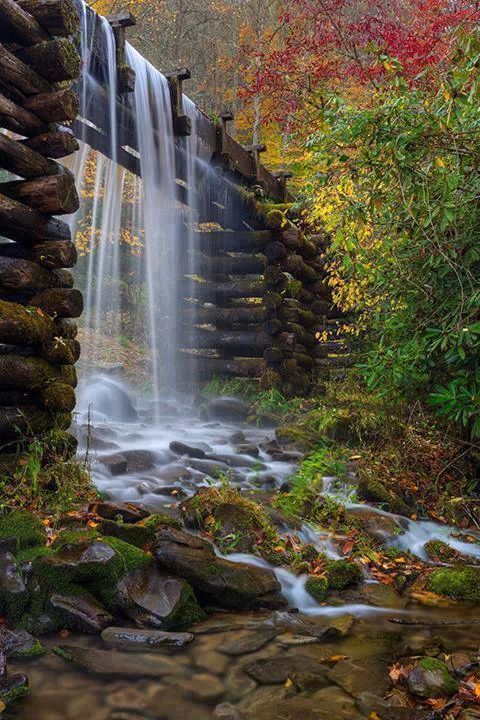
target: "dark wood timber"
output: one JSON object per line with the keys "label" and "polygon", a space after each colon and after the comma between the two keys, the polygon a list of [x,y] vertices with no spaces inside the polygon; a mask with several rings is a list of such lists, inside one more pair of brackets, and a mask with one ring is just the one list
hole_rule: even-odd
{"label": "dark wood timber", "polygon": [[221,251],[228,252],[245,252],[249,250],[261,252],[263,247],[273,239],[273,233],[269,230],[263,231],[218,231],[198,233],[194,234],[193,241],[193,246],[203,252],[207,254],[215,256]]}
{"label": "dark wood timber", "polygon": [[[195,254],[195,269],[196,273],[207,278],[213,278],[217,275],[255,275],[260,274],[264,271],[265,265],[265,257],[260,255],[245,255],[218,257],[210,257],[200,254]],[[185,259],[188,267],[188,255]]]}
{"label": "dark wood timber", "polygon": [[70,121],[75,119],[79,111],[79,99],[77,94],[69,88],[65,88],[54,92],[38,94],[33,96],[23,103],[23,107],[48,123],[62,121]]}
{"label": "dark wood timber", "polygon": [[0,194],[19,201],[45,214],[57,215],[75,213],[79,207],[79,199],[73,177],[65,173],[60,175],[49,176],[23,181],[14,181],[7,183],[0,183]]}
{"label": "dark wood timber", "polygon": [[[15,51],[15,55],[27,64],[41,76],[48,81],[57,81],[74,80],[79,76],[81,67],[81,59],[74,45],[66,38],[58,39],[39,43],[35,45]],[[5,2],[5,0],[0,0],[0,2]]]}
{"label": "dark wood timber", "polygon": [[[0,439],[6,452],[11,452],[11,447],[17,446],[13,441],[18,439],[20,433],[20,441],[26,441],[50,430],[54,427],[66,430],[70,427],[72,418],[70,413],[54,413],[44,410],[40,410],[34,406],[28,405],[16,407],[0,407]],[[9,441],[12,441],[11,446]]]}
{"label": "dark wood timber", "polygon": [[16,175],[29,179],[49,175],[54,175],[65,171],[58,164],[51,160],[44,157],[35,151],[27,147],[23,144],[15,141],[5,135],[0,133],[0,167]]}
{"label": "dark wood timber", "polygon": [[75,386],[76,380],[74,369],[69,366],[56,366],[43,359],[35,357],[27,357],[20,355],[0,355],[0,389],[40,390],[47,383],[57,379],[63,383]]}
{"label": "dark wood timber", "polygon": [[38,93],[46,93],[51,91],[51,87],[49,83],[7,49],[5,45],[0,43],[0,75],[3,84],[14,87],[26,96],[34,95]]}
{"label": "dark wood timber", "polygon": [[0,94],[0,126],[21,135],[31,135],[38,134],[46,130],[45,122],[41,120],[35,115],[28,110],[19,106],[4,95]]}
{"label": "dark wood timber", "polygon": [[20,292],[25,291],[36,291],[58,286],[62,284],[62,278],[57,275],[52,271],[28,260],[4,257],[0,257],[0,290],[2,292],[11,290]]}
{"label": "dark wood timber", "polygon": [[191,304],[182,311],[182,321],[190,326],[193,324],[214,324],[220,328],[230,328],[235,325],[241,324],[243,325],[260,324],[265,318],[265,310],[261,303],[255,304],[252,303],[248,306],[227,308],[213,307],[191,306]]}
{"label": "dark wood timber", "polygon": [[38,22],[50,35],[59,36],[66,36],[73,35],[78,28],[79,20],[79,16],[73,0],[17,0],[17,3],[26,11],[35,18]]}
{"label": "dark wood timber", "polygon": [[240,280],[223,283],[207,282],[202,283],[198,282],[192,282],[185,285],[181,295],[186,298],[194,298],[203,302],[217,302],[220,304],[234,298],[251,298],[262,297],[264,290],[263,284],[260,280],[256,279],[251,281],[247,280]]}
{"label": "dark wood timber", "polygon": [[11,41],[14,39],[25,45],[33,45],[48,39],[48,35],[34,18],[29,13],[22,9],[18,3],[13,0],[0,0],[0,16],[2,19],[2,24],[0,27],[0,37]]}
{"label": "dark wood timber", "polygon": [[20,141],[23,145],[45,157],[59,159],[70,155],[79,149],[79,144],[74,134],[69,128],[63,127],[57,127],[56,129],[31,138]]}
{"label": "dark wood timber", "polygon": [[27,243],[32,243],[36,241],[71,240],[71,234],[69,226],[60,220],[46,216],[31,208],[15,200],[0,195],[0,227],[2,235],[9,239]]}
{"label": "dark wood timber", "polygon": [[271,338],[264,332],[260,330],[256,331],[247,330],[230,332],[226,330],[204,330],[198,329],[193,332],[187,332],[180,340],[182,346],[186,348],[207,349],[211,348],[228,350],[230,354],[239,356],[244,355],[251,357],[261,357],[264,351],[271,343]]}
{"label": "dark wood timber", "polygon": [[0,243],[0,256],[30,260],[46,268],[53,269],[74,267],[77,261],[77,251],[75,245],[70,241],[65,240],[61,241],[36,242],[30,245],[26,245],[14,242],[6,243]]}
{"label": "dark wood timber", "polygon": [[74,318],[80,317],[83,311],[83,298],[81,292],[76,289],[48,289],[41,292],[34,296],[30,302],[31,305],[40,308],[49,315],[57,317]]}
{"label": "dark wood timber", "polygon": [[0,300],[0,343],[30,345],[45,342],[56,334],[56,328],[54,323],[49,316],[41,312],[35,312],[20,305]]}
{"label": "dark wood timber", "polygon": [[211,378],[216,375],[223,376],[254,377],[258,377],[263,371],[263,363],[257,358],[230,359],[210,358],[184,353],[180,353],[180,357],[182,364],[189,373],[195,377],[204,378]]}

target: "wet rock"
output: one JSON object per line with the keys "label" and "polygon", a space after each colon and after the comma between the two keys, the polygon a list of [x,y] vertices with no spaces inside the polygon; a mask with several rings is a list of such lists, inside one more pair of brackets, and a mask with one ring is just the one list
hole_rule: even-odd
{"label": "wet rock", "polygon": [[294,635],[287,633],[279,635],[276,639],[277,643],[283,647],[299,647],[316,643],[320,642],[320,638],[300,635]]}
{"label": "wet rock", "polygon": [[272,607],[276,608],[285,606],[286,602],[280,593],[280,586],[271,570],[241,563],[235,563],[216,556],[212,545],[205,540],[185,532],[165,527],[158,532],[154,551],[154,555],[159,565],[187,580],[199,593],[225,607],[240,608]]}
{"label": "wet rock", "polygon": [[16,561],[12,554],[7,551],[0,552],[0,612],[4,614],[12,623],[19,619],[28,601],[29,594]]}
{"label": "wet rock", "polygon": [[264,471],[267,469],[265,465],[257,460],[244,456],[242,457],[231,454],[208,454],[206,458],[217,463],[222,463],[231,468],[254,468],[258,471]]}
{"label": "wet rock", "polygon": [[221,420],[235,422],[239,422],[246,421],[249,414],[249,404],[233,397],[219,397],[209,401],[205,409],[206,418],[214,420]]}
{"label": "wet rock", "polygon": [[164,401],[155,401],[153,404],[153,411],[163,418],[176,417],[179,415],[178,409],[172,405]]}
{"label": "wet rock", "polygon": [[128,450],[126,451],[122,451],[121,455],[124,457],[127,463],[127,470],[129,473],[142,472],[147,471],[155,467],[156,461],[155,453],[147,450]]}
{"label": "wet rock", "polygon": [[129,572],[118,584],[116,590],[118,606],[122,611],[139,625],[157,628],[170,629],[185,627],[203,618],[204,613],[198,604],[192,589],[184,580],[170,576],[151,566],[145,566]]}
{"label": "wet rock", "polygon": [[[147,706],[147,717],[153,717],[159,720],[211,720],[211,710],[206,708],[199,707],[198,703],[186,699],[183,694],[181,687],[164,687],[156,688],[149,694]],[[144,713],[139,720],[146,718]]]}
{"label": "wet rock", "polygon": [[283,655],[270,658],[263,658],[250,663],[243,666],[244,672],[257,682],[263,685],[275,685],[284,684],[286,680],[296,673],[309,673],[323,679],[324,685],[328,685],[327,677],[328,667],[322,665],[310,657],[301,655]]}
{"label": "wet rock", "polygon": [[244,455],[248,455],[254,457],[258,457],[260,452],[258,446],[251,444],[241,444],[236,446],[235,450],[237,454]]}
{"label": "wet rock", "polygon": [[179,486],[168,485],[166,486],[162,486],[153,490],[154,494],[158,495],[162,495],[176,498],[177,499],[182,499],[188,497],[187,493]]}
{"label": "wet rock", "polygon": [[54,592],[49,599],[47,605],[47,610],[50,615],[55,618],[57,624],[62,627],[74,631],[91,634],[99,634],[112,622],[113,618],[108,612],[96,599],[89,595],[62,595]]}
{"label": "wet rock", "polygon": [[362,580],[363,574],[359,566],[348,560],[341,559],[339,560],[334,560],[329,563],[326,571],[329,588],[340,591],[357,584]]}
{"label": "wet rock", "polygon": [[[93,431],[88,438],[88,445],[91,450],[103,452],[114,451],[119,450],[120,446],[112,440],[108,440],[104,438],[99,434]],[[85,443],[87,442],[87,438],[85,438]]]}
{"label": "wet rock", "polygon": [[78,542],[68,546],[52,555],[43,557],[40,562],[44,566],[49,567],[53,567],[58,570],[73,571],[81,572],[93,566],[107,566],[115,556],[115,552],[111,546],[100,540]]}
{"label": "wet rock", "polygon": [[98,457],[98,462],[106,466],[109,471],[111,475],[121,475],[126,473],[128,466],[126,458],[122,454],[116,453],[118,454],[104,455]]}
{"label": "wet rock", "polygon": [[245,701],[242,705],[242,712],[247,720],[300,720],[349,720],[361,720],[361,717],[355,707],[353,700],[346,695],[338,688],[324,688],[317,691],[312,697],[277,688],[262,688]]}
{"label": "wet rock", "polygon": [[150,513],[138,505],[127,503],[126,504],[110,502],[97,502],[89,504],[88,511],[98,514],[102,518],[113,520],[121,519],[124,523],[133,523],[144,519],[148,517]]}
{"label": "wet rock", "polygon": [[101,534],[108,537],[112,537],[120,539],[139,548],[143,548],[154,540],[154,529],[137,524],[118,522],[105,519],[101,521],[99,530]]}
{"label": "wet rock", "polygon": [[38,615],[31,614],[25,615],[21,618],[22,625],[26,631],[35,635],[44,635],[56,631],[56,626],[54,621],[47,613],[43,612]]}
{"label": "wet rock", "polygon": [[250,633],[243,637],[225,643],[218,648],[218,651],[230,656],[239,656],[258,651],[276,637],[279,632],[276,628],[266,628],[265,629]]}
{"label": "wet rock", "polygon": [[205,451],[198,447],[191,445],[178,441],[174,441],[170,443],[169,447],[172,452],[179,456],[192,458],[197,459],[204,459],[206,455]]}
{"label": "wet rock", "polygon": [[328,677],[330,681],[338,685],[349,694],[355,697],[369,688],[374,687],[377,693],[382,695],[387,692],[389,685],[387,667],[384,661],[364,659],[360,660],[347,659],[339,662],[328,672]]}
{"label": "wet rock", "polygon": [[43,654],[44,649],[39,641],[27,631],[23,629],[11,629],[1,626],[0,629],[0,646],[8,657],[31,657]]}
{"label": "wet rock", "polygon": [[224,693],[224,688],[220,679],[213,675],[205,673],[199,673],[192,676],[182,679],[182,690],[186,697],[191,698],[199,702],[214,702],[219,700]]}
{"label": "wet rock", "polygon": [[400,707],[370,691],[360,692],[356,699],[357,706],[366,717],[371,717],[374,712],[380,720],[411,720],[412,715],[412,711],[410,707]]}
{"label": "wet rock", "polygon": [[449,654],[446,660],[446,666],[449,672],[456,676],[460,677],[464,676],[465,672],[471,665],[471,659],[469,655],[465,652],[456,652]]}
{"label": "wet rock", "polygon": [[407,679],[407,686],[410,693],[419,697],[426,698],[436,698],[449,697],[456,693],[458,689],[458,681],[449,673],[445,664],[436,658],[423,658],[418,664],[410,673]]}
{"label": "wet rock", "polygon": [[161,647],[166,646],[183,647],[194,640],[194,635],[190,633],[179,633],[156,630],[126,628],[114,627],[109,627],[102,632],[101,636],[103,641],[110,645],[126,649],[135,649],[147,647]]}
{"label": "wet rock", "polygon": [[228,439],[230,443],[234,445],[241,444],[246,442],[246,438],[245,434],[241,431],[236,431],[238,432],[233,433]]}
{"label": "wet rock", "polygon": [[180,464],[171,464],[163,467],[155,473],[155,477],[169,483],[173,483],[177,481],[184,480],[192,478],[192,474],[189,469],[184,466]]}
{"label": "wet rock", "polygon": [[149,677],[156,678],[169,675],[176,675],[182,672],[182,668],[177,661],[156,653],[142,654],[135,654],[135,662],[132,662],[132,653],[113,652],[72,645],[60,645],[51,649],[56,655],[76,665],[89,672],[103,676],[112,677],[124,677],[130,679]]}
{"label": "wet rock", "polygon": [[355,519],[367,535],[376,540],[383,540],[403,534],[404,530],[396,518],[390,515],[375,511],[367,507],[364,508],[349,508],[347,511],[349,517]]}
{"label": "wet rock", "polygon": [[233,705],[229,703],[222,703],[215,708],[213,715],[213,720],[243,720],[244,717],[240,711]]}
{"label": "wet rock", "polygon": [[214,478],[218,478],[222,475],[227,475],[231,477],[231,471],[228,465],[223,462],[204,459],[188,459],[188,466],[199,472]]}
{"label": "wet rock", "polygon": [[0,678],[0,700],[7,706],[16,700],[28,694],[29,690],[29,682],[28,678],[25,674],[21,673],[19,674],[4,676]]}

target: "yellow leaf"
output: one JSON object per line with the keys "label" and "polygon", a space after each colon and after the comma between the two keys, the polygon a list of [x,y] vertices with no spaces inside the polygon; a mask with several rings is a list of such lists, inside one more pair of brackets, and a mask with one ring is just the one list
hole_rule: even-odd
{"label": "yellow leaf", "polygon": [[480,682],[477,682],[475,685],[474,692],[475,696],[480,697]]}
{"label": "yellow leaf", "polygon": [[4,702],[0,700],[0,713],[2,713],[6,708],[6,706]]}
{"label": "yellow leaf", "polygon": [[375,711],[372,711],[369,716],[369,720],[380,720],[380,719],[378,715]]}
{"label": "yellow leaf", "polygon": [[287,678],[287,679],[284,686],[285,688],[289,688],[293,686],[293,681],[289,678]]}
{"label": "yellow leaf", "polygon": [[441,157],[437,157],[435,160],[435,165],[440,168],[444,168],[446,167],[444,162],[442,158]]}

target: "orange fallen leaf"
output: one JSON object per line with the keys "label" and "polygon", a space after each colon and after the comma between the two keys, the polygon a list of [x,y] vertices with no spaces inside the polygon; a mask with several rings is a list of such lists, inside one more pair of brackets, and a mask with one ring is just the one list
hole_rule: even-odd
{"label": "orange fallen leaf", "polygon": [[91,520],[86,524],[91,528],[96,528],[101,524],[99,523]]}
{"label": "orange fallen leaf", "polygon": [[70,636],[70,632],[66,629],[61,629],[58,634],[62,638],[67,638]]}
{"label": "orange fallen leaf", "polygon": [[341,661],[347,659],[348,656],[344,655],[332,655],[334,656],[330,656],[327,660],[327,662],[334,663],[340,662]]}

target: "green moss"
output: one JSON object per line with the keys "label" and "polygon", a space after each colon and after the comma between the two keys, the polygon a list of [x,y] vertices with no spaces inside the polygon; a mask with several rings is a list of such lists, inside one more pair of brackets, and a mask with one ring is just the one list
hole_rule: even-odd
{"label": "green moss", "polygon": [[424,549],[428,557],[435,562],[452,562],[458,559],[459,553],[452,548],[445,542],[438,540],[431,540],[424,544]]}
{"label": "green moss", "polygon": [[310,595],[318,602],[320,603],[324,601],[327,595],[328,589],[328,581],[326,577],[316,577],[312,576],[307,579],[305,586],[305,588]]}
{"label": "green moss", "polygon": [[18,651],[11,653],[11,657],[36,657],[45,654],[45,649],[39,640],[35,638],[32,646],[28,649],[22,651]]}
{"label": "green moss", "polygon": [[330,562],[327,567],[327,577],[330,588],[337,590],[343,590],[351,586],[359,583],[362,579],[362,573],[359,567],[354,563],[347,560],[336,560]]}
{"label": "green moss", "polygon": [[195,623],[205,619],[206,614],[200,606],[198,602],[191,586],[185,583],[181,593],[180,597],[173,614],[169,616],[168,621],[165,625],[165,630],[171,630],[185,628]]}
{"label": "green moss", "polygon": [[2,692],[1,685],[0,688],[0,698],[6,706],[7,706],[19,699],[26,696],[29,692],[29,687],[26,681],[24,684],[14,687],[10,690]]}
{"label": "green moss", "polygon": [[18,550],[37,545],[43,544],[46,538],[42,522],[32,513],[25,510],[12,510],[12,511],[0,517],[0,539],[15,538]]}
{"label": "green moss", "polygon": [[182,523],[178,520],[166,514],[158,513],[157,514],[153,514],[148,517],[139,524],[139,526],[155,531],[162,526],[166,526],[171,527],[177,529],[182,529],[183,527]]}
{"label": "green moss", "polygon": [[430,575],[427,586],[429,590],[438,594],[447,596],[457,600],[461,600],[480,603],[480,569],[468,567],[458,566],[453,568],[443,568],[436,570]]}
{"label": "green moss", "polygon": [[43,546],[39,545],[34,547],[24,549],[19,552],[15,555],[17,561],[19,565],[35,561],[37,558],[44,557],[48,555],[52,552],[50,548]]}
{"label": "green moss", "polygon": [[94,540],[99,538],[100,534],[97,530],[84,527],[67,529],[60,532],[54,542],[52,547],[57,550],[80,542],[85,542],[89,540]]}
{"label": "green moss", "polygon": [[459,687],[458,681],[450,674],[445,664],[436,658],[426,657],[419,661],[418,666],[426,671],[435,672],[441,672],[442,674],[445,692],[450,696],[456,693]]}

